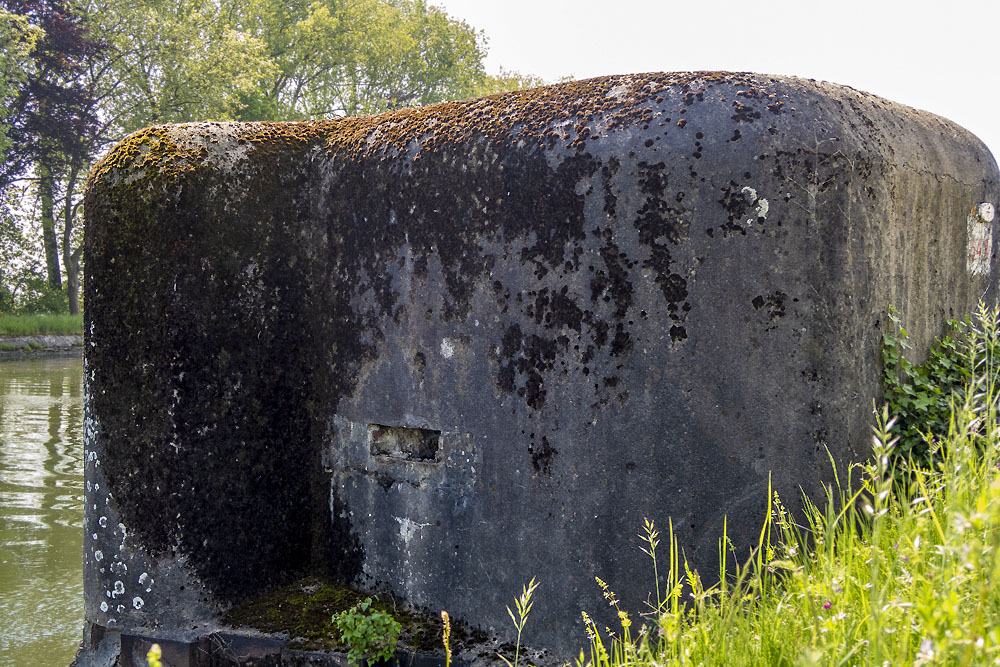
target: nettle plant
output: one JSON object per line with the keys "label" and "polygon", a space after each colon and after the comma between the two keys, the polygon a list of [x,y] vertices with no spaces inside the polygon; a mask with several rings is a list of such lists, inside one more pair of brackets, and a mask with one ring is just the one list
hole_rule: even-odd
{"label": "nettle plant", "polygon": [[[932,466],[939,460],[942,437],[948,434],[955,402],[963,399],[967,388],[974,382],[977,393],[986,392],[996,380],[995,374],[982,372],[987,368],[996,368],[990,362],[1000,350],[997,329],[997,311],[980,304],[975,317],[964,321],[949,320],[948,332],[932,346],[926,361],[918,365],[908,360],[904,354],[910,349],[908,333],[901,323],[899,312],[892,307],[887,314],[893,325],[893,330],[882,335],[883,380],[886,400],[890,412],[898,417],[897,435],[899,439],[894,449],[895,456],[908,460],[915,466]],[[975,371],[970,370],[970,360],[976,364]]]}
{"label": "nettle plant", "polygon": [[402,627],[391,615],[374,609],[372,598],[367,598],[355,606],[333,616],[332,620],[341,635],[341,642],[349,648],[348,659],[351,664],[359,665],[366,659],[371,662],[389,660],[393,656]]}

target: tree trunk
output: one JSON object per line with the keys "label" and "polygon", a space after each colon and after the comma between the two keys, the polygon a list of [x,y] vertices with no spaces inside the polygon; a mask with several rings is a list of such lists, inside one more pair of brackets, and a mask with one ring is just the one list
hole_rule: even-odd
{"label": "tree trunk", "polygon": [[58,242],[55,231],[54,208],[54,180],[49,166],[44,158],[38,163],[39,179],[39,194],[41,206],[41,221],[46,262],[47,275],[49,286],[54,289],[61,289],[62,285],[59,257]]}
{"label": "tree trunk", "polygon": [[79,258],[81,247],[70,253],[64,253],[64,258],[67,275],[67,291],[69,310],[70,315],[77,315],[80,313],[79,302],[80,278],[80,267]]}
{"label": "tree trunk", "polygon": [[73,196],[79,172],[79,165],[73,164],[70,169],[66,185],[63,211],[64,215],[63,238],[62,249],[64,266],[67,278],[67,293],[70,315],[79,315],[80,264],[79,260],[82,246],[72,250],[72,237],[76,208]]}

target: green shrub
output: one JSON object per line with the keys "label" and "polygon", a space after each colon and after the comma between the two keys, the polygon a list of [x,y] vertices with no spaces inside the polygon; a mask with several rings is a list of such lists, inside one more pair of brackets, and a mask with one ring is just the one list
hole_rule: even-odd
{"label": "green shrub", "polygon": [[362,660],[388,660],[393,656],[402,627],[391,615],[372,609],[372,598],[367,598],[351,608],[331,617],[341,635],[341,642],[349,648],[348,659],[353,664],[361,664]]}
{"label": "green shrub", "polygon": [[882,336],[883,379],[885,396],[890,412],[898,418],[898,442],[893,455],[898,459],[908,459],[918,466],[929,466],[937,459],[942,436],[948,433],[953,404],[961,400],[972,379],[976,376],[978,392],[985,390],[977,370],[969,366],[970,359],[979,358],[983,364],[1000,350],[994,323],[987,322],[990,312],[981,309],[975,324],[968,318],[963,322],[949,321],[949,332],[934,344],[925,363],[915,365],[904,356],[909,347],[909,337],[895,309],[890,309],[888,316],[896,330]]}
{"label": "green shrub", "polygon": [[65,314],[69,312],[68,297],[65,290],[52,288],[45,279],[37,278],[28,281],[25,286],[24,292],[13,309],[11,314],[26,315],[49,314]]}

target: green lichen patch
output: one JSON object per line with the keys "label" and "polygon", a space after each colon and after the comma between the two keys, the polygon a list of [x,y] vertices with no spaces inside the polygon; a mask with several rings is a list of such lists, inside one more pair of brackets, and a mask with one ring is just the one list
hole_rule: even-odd
{"label": "green lichen patch", "polygon": [[[316,577],[307,577],[232,608],[225,616],[225,621],[237,629],[246,628],[270,634],[287,634],[290,638],[287,647],[302,650],[347,650],[332,619],[335,614],[348,609],[370,596]],[[374,600],[373,609],[392,615],[402,626],[399,648],[411,652],[443,654],[442,621],[437,614],[412,609],[399,599],[383,593]],[[457,653],[467,649],[471,643],[486,641],[486,637],[452,621],[451,648]]]}

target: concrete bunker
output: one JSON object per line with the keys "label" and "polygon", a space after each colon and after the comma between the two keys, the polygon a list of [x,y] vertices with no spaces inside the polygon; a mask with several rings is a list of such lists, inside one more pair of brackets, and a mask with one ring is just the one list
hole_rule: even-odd
{"label": "concrete bunker", "polygon": [[118,650],[135,637],[158,637],[192,645],[222,627],[221,610],[308,573],[395,595],[503,638],[511,633],[504,605],[532,575],[543,581],[524,640],[565,654],[585,641],[578,613],[606,610],[593,576],[600,576],[635,610],[653,587],[652,572],[635,539],[645,517],[673,524],[690,560],[704,572],[712,571],[724,515],[738,547],[755,541],[770,479],[786,501],[816,490],[830,474],[826,447],[842,462],[866,457],[871,399],[880,394],[878,340],[887,306],[902,307],[914,343],[921,349],[982,298],[994,299],[993,222],[977,212],[997,201],[997,163],[979,140],[948,121],[849,88],[783,77],[705,72],[607,77],[369,117],[288,124],[198,124],[149,128],[123,141],[93,171],[86,199],[86,428],[85,657]]}

